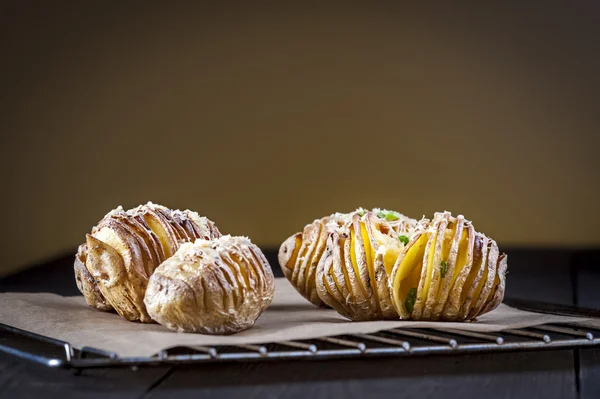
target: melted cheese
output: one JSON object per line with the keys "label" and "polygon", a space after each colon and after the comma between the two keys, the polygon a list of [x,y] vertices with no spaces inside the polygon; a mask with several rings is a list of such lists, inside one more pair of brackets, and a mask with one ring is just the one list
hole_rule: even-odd
{"label": "melted cheese", "polygon": [[409,290],[418,286],[422,267],[422,261],[424,254],[426,244],[430,234],[422,234],[413,245],[409,248],[394,277],[393,286],[393,299],[397,308],[402,309],[405,307],[404,303]]}

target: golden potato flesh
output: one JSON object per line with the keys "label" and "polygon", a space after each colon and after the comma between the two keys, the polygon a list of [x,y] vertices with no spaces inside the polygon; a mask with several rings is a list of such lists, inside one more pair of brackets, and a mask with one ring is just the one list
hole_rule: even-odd
{"label": "golden potato flesh", "polygon": [[344,316],[352,320],[378,320],[399,318],[391,300],[388,279],[396,260],[403,250],[416,223],[416,220],[408,218],[396,212],[377,210],[370,211],[358,211],[351,214],[347,222],[333,230],[328,236],[326,250],[317,267],[316,282],[317,292],[321,300]]}
{"label": "golden potato flesh", "polygon": [[193,243],[184,243],[174,255],[159,266],[150,278],[144,300],[149,314],[155,321],[172,330],[187,332],[197,332],[209,334],[231,334],[250,328],[271,302],[274,294],[274,278],[269,264],[259,248],[243,237],[224,236],[214,240],[198,240]]}
{"label": "golden potato flesh", "polygon": [[106,311],[114,309],[118,314],[131,321],[152,322],[146,310],[143,300],[148,280],[156,267],[175,252],[182,243],[200,238],[210,239],[220,237],[220,233],[213,222],[191,211],[171,210],[162,206],[150,203],[127,211],[120,207],[108,213],[86,237],[86,243],[80,246],[75,260],[74,267],[77,285],[89,306]]}
{"label": "golden potato flesh", "polygon": [[473,319],[496,308],[503,299],[507,264],[507,258],[505,254],[500,255],[496,242],[482,234],[475,231],[473,225],[461,215],[453,218],[449,212],[436,213],[433,220],[424,219],[420,221],[411,236],[410,241],[398,258],[392,270],[389,285],[395,309],[402,319],[460,321]]}

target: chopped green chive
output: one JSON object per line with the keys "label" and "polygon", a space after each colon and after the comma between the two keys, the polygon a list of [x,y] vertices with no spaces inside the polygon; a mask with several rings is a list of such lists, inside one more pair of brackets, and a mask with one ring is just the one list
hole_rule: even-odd
{"label": "chopped green chive", "polygon": [[360,217],[361,215],[361,217],[365,215],[366,211],[364,209],[360,209],[356,212]]}
{"label": "chopped green chive", "polygon": [[417,288],[411,288],[408,293],[407,297],[405,301],[405,305],[406,309],[409,314],[413,312],[414,306],[416,301],[417,293]]}
{"label": "chopped green chive", "polygon": [[447,261],[443,260],[442,259],[440,266],[440,270],[441,278],[444,278],[447,272],[448,268]]}
{"label": "chopped green chive", "polygon": [[391,212],[386,215],[386,220],[390,221],[394,221],[399,219],[400,217],[400,215],[396,212]]}
{"label": "chopped green chive", "polygon": [[401,242],[405,245],[407,245],[409,243],[409,239],[408,237],[404,235],[401,235],[398,237]]}
{"label": "chopped green chive", "polygon": [[392,211],[382,212],[384,211],[379,211],[377,214],[378,217],[384,219],[385,219],[388,221],[394,221],[400,219],[400,215],[398,212]]}

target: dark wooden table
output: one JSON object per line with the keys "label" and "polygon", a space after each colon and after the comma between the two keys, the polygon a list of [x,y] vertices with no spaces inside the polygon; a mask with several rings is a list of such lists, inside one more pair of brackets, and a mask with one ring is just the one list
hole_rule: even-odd
{"label": "dark wooden table", "polygon": [[[45,397],[132,397],[160,398],[164,397],[225,398],[344,398],[407,397],[414,398],[449,397],[518,398],[600,398],[600,349],[581,349],[531,352],[403,358],[336,360],[315,362],[241,363],[212,365],[130,369],[85,370],[80,376],[70,371],[49,369],[0,354],[0,398]],[[507,250],[510,257],[507,297],[600,308],[600,251],[520,250]],[[68,295],[78,294],[72,274],[71,255],[29,269],[0,281],[0,291],[45,291]],[[0,333],[0,343],[18,339],[6,333]],[[268,255],[275,270],[279,271],[271,251]]]}

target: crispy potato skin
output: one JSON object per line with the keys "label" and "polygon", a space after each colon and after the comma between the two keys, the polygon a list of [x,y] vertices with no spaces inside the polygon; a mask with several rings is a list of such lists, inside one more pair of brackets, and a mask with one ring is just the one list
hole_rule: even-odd
{"label": "crispy potato skin", "polygon": [[80,246],[74,262],[74,269],[77,285],[88,305],[102,311],[115,311],[127,320],[148,323],[153,322],[146,310],[143,300],[149,278],[159,264],[179,248],[182,243],[200,238],[205,239],[219,238],[221,235],[214,223],[192,211],[171,210],[159,205],[150,203],[125,211],[120,207],[108,213],[92,230],[86,237],[86,243]]}
{"label": "crispy potato skin", "polygon": [[184,243],[174,255],[159,266],[150,278],[146,292],[144,302],[151,317],[162,325],[174,331],[224,335],[240,332],[253,326],[256,320],[272,301],[274,293],[274,277],[270,266],[259,248],[243,237],[224,236],[214,240],[198,240],[193,243]]}

